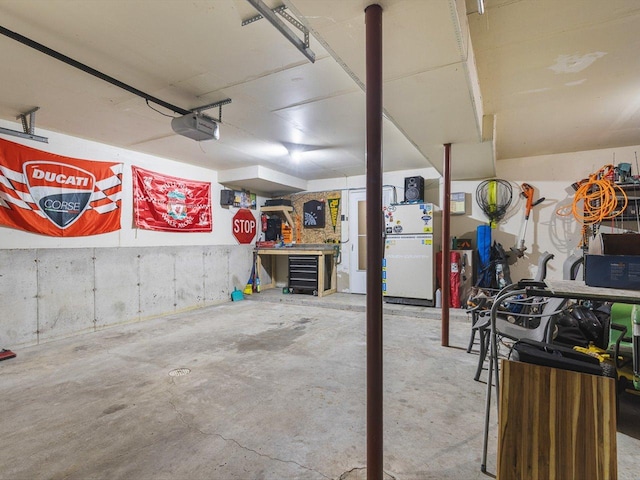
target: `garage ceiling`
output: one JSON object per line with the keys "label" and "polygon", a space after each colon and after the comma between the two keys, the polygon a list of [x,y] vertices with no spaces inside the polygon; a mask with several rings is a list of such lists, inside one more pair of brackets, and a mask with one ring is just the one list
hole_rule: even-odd
{"label": "garage ceiling", "polygon": [[[175,134],[170,127],[170,111],[116,87],[6,37],[0,35],[0,54],[4,64],[0,72],[0,118],[10,120],[38,105],[37,127],[218,170],[227,183],[269,193],[300,190],[308,180],[364,174],[365,162],[364,9],[370,2],[362,0],[283,0],[289,11],[310,29],[317,62],[311,63],[265,19],[243,26],[241,22],[258,14],[246,0],[158,1],[0,0],[1,25],[156,97],[188,110],[231,97],[232,103],[223,107],[220,141],[197,142]],[[384,90],[384,171],[408,170],[433,166],[440,170],[444,142],[453,144],[452,156],[454,179],[492,177],[495,159],[639,144],[638,113],[639,101],[634,82],[640,75],[637,35],[640,5],[636,0],[485,0],[486,14],[477,15],[477,0],[383,0]],[[286,147],[289,143],[308,146],[297,162],[292,159]],[[266,4],[273,9],[281,3],[273,0]],[[494,151],[492,119],[496,130]]]}
{"label": "garage ceiling", "polygon": [[[633,0],[486,0],[486,14],[481,16],[471,13],[468,17],[476,56],[485,113],[496,116],[497,159],[640,145],[640,34],[640,2]],[[470,11],[477,6],[477,0],[466,0]]]}

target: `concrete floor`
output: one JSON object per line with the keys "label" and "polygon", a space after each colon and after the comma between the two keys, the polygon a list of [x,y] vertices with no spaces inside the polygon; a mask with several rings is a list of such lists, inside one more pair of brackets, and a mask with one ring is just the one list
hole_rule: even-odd
{"label": "concrete floor", "polygon": [[[155,480],[364,479],[366,462],[365,401],[365,296],[338,294],[319,298],[270,290],[243,301],[108,329],[17,351],[18,358],[0,362],[2,447],[0,451],[0,478],[14,480],[63,479]],[[480,471],[485,384],[472,381],[478,355],[465,353],[470,325],[462,311],[452,312],[451,348],[441,348],[439,310],[386,304],[384,340],[385,368],[385,470],[389,477],[401,480],[490,479]],[[640,479],[640,398],[627,395],[622,400],[618,438],[619,479]],[[495,472],[496,424],[492,423],[488,469]],[[175,369],[190,369],[187,375],[170,376]]]}

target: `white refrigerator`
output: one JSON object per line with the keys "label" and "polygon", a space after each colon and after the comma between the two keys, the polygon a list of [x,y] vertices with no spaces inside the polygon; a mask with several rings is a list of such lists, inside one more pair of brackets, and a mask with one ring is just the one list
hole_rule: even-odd
{"label": "white refrigerator", "polygon": [[385,243],[383,263],[383,295],[386,302],[430,306],[435,305],[436,273],[435,255],[439,248],[439,236],[440,216],[432,203],[412,203],[410,204],[393,204],[384,208],[385,224]]}

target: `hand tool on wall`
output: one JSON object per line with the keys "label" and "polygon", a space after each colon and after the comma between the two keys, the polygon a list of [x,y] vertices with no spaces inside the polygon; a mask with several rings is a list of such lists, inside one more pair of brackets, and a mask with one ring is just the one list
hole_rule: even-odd
{"label": "hand tool on wall", "polygon": [[516,246],[512,247],[511,250],[518,258],[523,257],[526,249],[525,242],[525,238],[527,226],[532,209],[544,201],[546,197],[542,197],[535,201],[534,200],[534,196],[535,192],[533,187],[530,184],[524,183],[521,186],[521,196],[526,197],[525,214],[519,237]]}

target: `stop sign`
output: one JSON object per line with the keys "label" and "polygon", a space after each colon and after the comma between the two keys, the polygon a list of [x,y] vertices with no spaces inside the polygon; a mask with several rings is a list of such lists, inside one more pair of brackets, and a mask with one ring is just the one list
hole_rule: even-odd
{"label": "stop sign", "polygon": [[257,223],[252,213],[249,209],[241,209],[233,216],[232,223],[232,232],[234,236],[240,244],[250,244],[256,234],[257,228]]}

